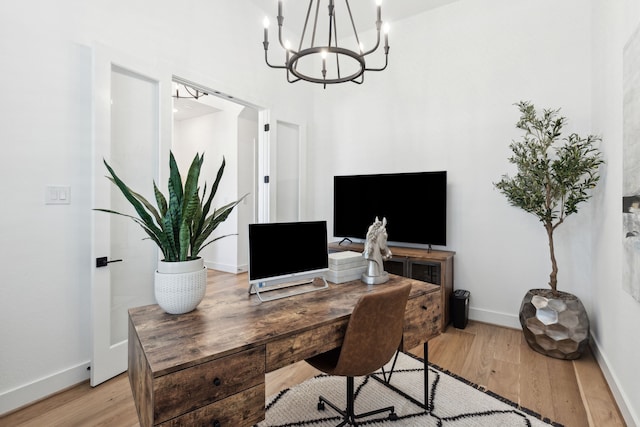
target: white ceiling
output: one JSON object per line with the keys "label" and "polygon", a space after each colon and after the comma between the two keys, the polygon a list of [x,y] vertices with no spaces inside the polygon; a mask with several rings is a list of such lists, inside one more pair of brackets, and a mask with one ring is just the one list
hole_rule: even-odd
{"label": "white ceiling", "polygon": [[[393,23],[402,19],[457,1],[458,0],[382,0],[382,20],[389,23],[393,29]],[[351,0],[349,3],[358,32],[375,28],[375,0]],[[284,25],[292,29],[296,35],[301,32],[306,13],[309,5],[309,1],[299,0],[283,0],[283,7]],[[277,0],[249,0],[264,10],[270,21],[272,26],[277,26]],[[337,12],[342,7],[343,0],[335,0]],[[350,23],[342,17],[342,27],[346,30]],[[320,8],[326,10],[329,1],[322,1]]]}
{"label": "white ceiling", "polygon": [[173,117],[175,121],[180,121],[204,115],[218,112],[223,110],[221,110],[205,104],[194,99],[184,98],[177,98],[173,97],[173,106],[174,110]]}

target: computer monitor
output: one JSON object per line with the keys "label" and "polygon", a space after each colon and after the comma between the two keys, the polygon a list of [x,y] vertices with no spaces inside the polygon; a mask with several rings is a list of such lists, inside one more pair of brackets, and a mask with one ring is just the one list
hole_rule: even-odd
{"label": "computer monitor", "polygon": [[314,278],[323,277],[329,269],[328,264],[327,225],[326,221],[307,221],[303,222],[282,222],[249,224],[249,277],[250,291],[265,291],[277,285],[295,285],[310,283]]}

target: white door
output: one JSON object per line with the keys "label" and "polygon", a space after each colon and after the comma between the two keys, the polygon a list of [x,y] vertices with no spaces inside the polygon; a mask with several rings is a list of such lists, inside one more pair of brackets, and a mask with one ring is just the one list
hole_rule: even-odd
{"label": "white door", "polygon": [[277,124],[277,140],[275,145],[276,153],[276,217],[278,221],[283,222],[300,221],[300,132],[300,127],[294,124],[278,121]]}
{"label": "white door", "polygon": [[265,175],[269,175],[268,184],[263,184],[268,188],[265,192],[266,196],[266,211],[268,215],[264,222],[282,222],[297,221],[306,219],[305,204],[305,196],[302,191],[306,184],[305,179],[306,173],[305,168],[306,158],[305,130],[304,125],[272,119],[269,128],[269,132],[265,132],[264,139],[267,143],[261,152],[267,159],[264,163],[268,165]]}
{"label": "white door", "polygon": [[[153,203],[153,179],[163,192],[162,181],[158,180],[161,162],[167,160],[170,134],[170,92],[171,75],[161,76],[157,69],[102,46],[95,46],[94,51],[94,70],[93,207],[108,209],[135,215],[134,211],[115,185],[105,177],[108,173],[103,162],[104,158],[130,188],[144,196]],[[128,308],[155,303],[153,291],[153,275],[158,261],[158,250],[138,225],[131,219],[101,212],[93,212],[92,233],[92,339],[91,385],[95,386],[127,369]],[[108,263],[104,266],[105,257]]]}

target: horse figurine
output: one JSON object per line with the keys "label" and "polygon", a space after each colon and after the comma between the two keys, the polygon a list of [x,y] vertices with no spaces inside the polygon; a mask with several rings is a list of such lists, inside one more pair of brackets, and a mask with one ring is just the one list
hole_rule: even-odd
{"label": "horse figurine", "polygon": [[388,236],[386,230],[386,226],[387,222],[385,217],[381,222],[376,216],[374,223],[368,229],[366,236],[366,242],[364,248],[363,255],[367,262],[367,269],[362,275],[361,280],[367,284],[371,285],[384,283],[388,281],[389,277],[388,273],[384,271],[383,261],[388,259],[393,255],[387,245],[387,240]]}

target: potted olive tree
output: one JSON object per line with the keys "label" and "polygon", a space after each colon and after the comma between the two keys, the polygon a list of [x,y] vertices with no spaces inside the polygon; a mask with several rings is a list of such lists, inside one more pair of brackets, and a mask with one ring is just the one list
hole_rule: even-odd
{"label": "potted olive tree", "polygon": [[504,175],[500,181],[494,184],[507,198],[510,204],[534,215],[540,220],[547,234],[551,261],[551,270],[549,284],[550,289],[530,289],[522,301],[519,317],[525,337],[531,348],[546,355],[563,359],[574,359],[579,357],[587,346],[589,337],[589,322],[585,309],[577,296],[557,290],[558,267],[555,253],[554,232],[570,215],[578,212],[579,205],[591,197],[590,190],[595,187],[599,179],[599,167],[603,162],[601,154],[595,144],[602,139],[591,134],[584,138],[575,133],[561,139],[562,128],[566,123],[566,118],[559,115],[559,110],[544,109],[539,116],[531,102],[520,101],[517,105],[522,115],[515,126],[525,132],[522,139],[511,143],[512,156],[508,160],[517,167],[517,173],[512,177]]}
{"label": "potted olive tree", "polygon": [[209,239],[214,230],[225,220],[246,195],[238,200],[212,210],[212,202],[224,172],[225,164],[224,158],[208,195],[206,182],[201,195],[198,183],[205,154],[196,154],[189,168],[184,185],[173,154],[170,153],[168,189],[168,197],[164,196],[153,181],[156,207],[144,197],[128,187],[105,160],[104,163],[110,175],[108,177],[120,190],[136,211],[137,216],[106,209],[95,210],[128,217],[139,224],[152,241],[156,243],[163,255],[155,275],[154,291],[157,303],[168,313],[173,314],[185,313],[194,310],[204,297],[206,288],[206,270],[203,259],[199,255],[200,251],[211,243],[229,235],[225,235]]}

